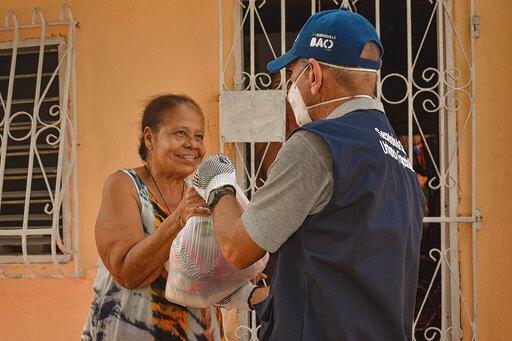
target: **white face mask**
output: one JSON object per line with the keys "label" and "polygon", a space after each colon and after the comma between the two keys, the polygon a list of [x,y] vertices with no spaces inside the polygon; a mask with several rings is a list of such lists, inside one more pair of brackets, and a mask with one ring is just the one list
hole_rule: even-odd
{"label": "white face mask", "polygon": [[292,83],[288,92],[287,99],[293,111],[298,126],[301,126],[312,121],[308,113],[308,109],[304,102],[299,89],[297,83],[309,66],[309,63],[303,70],[295,82]]}
{"label": "white face mask", "polygon": [[[318,103],[310,106],[306,106],[299,89],[297,85],[298,82],[309,66],[309,63],[303,70],[298,77],[296,81],[292,83],[289,90],[287,95],[287,99],[293,111],[298,126],[302,126],[312,121],[310,116],[308,112],[308,109],[331,103],[339,101],[342,101],[353,98],[372,98],[371,96],[365,95],[356,95],[338,98]],[[337,67],[337,66],[324,63],[320,63],[333,67]],[[368,70],[362,69],[358,69],[361,71],[366,71]]]}

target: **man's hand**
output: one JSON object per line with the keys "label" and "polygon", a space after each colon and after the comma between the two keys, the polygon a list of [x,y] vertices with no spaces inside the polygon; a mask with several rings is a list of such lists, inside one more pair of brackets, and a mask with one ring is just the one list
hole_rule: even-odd
{"label": "man's hand", "polygon": [[215,154],[207,157],[198,167],[193,180],[194,186],[202,197],[206,200],[208,204],[214,204],[210,208],[212,212],[213,223],[216,238],[224,257],[238,269],[245,269],[264,256],[265,251],[254,242],[247,233],[242,223],[241,218],[242,213],[238,202],[236,198],[232,196],[236,191],[227,190],[227,187],[237,188],[235,169],[230,159],[225,154]]}
{"label": "man's hand", "polygon": [[259,287],[255,289],[250,298],[250,306],[252,307],[256,304],[258,304],[262,302],[267,298],[269,294],[270,289],[269,285],[264,287]]}
{"label": "man's hand", "polygon": [[270,288],[269,286],[261,287],[257,287],[249,283],[247,283],[238,289],[233,293],[220,301],[214,305],[222,307],[229,310],[236,309],[251,310],[254,305],[262,302],[268,297]]}
{"label": "man's hand", "polygon": [[208,204],[212,203],[214,191],[226,186],[231,186],[234,190],[236,183],[236,177],[235,168],[230,159],[225,155],[220,153],[208,156],[198,167],[193,180],[194,186],[198,192]]}
{"label": "man's hand", "polygon": [[267,275],[262,272],[260,273],[256,276],[256,277],[251,280],[252,283],[256,285],[258,285],[256,284],[262,280],[265,280],[267,277]]}

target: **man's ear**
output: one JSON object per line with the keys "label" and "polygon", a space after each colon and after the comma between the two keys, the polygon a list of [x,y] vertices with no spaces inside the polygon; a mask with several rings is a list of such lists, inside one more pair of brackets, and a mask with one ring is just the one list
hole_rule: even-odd
{"label": "man's ear", "polygon": [[147,127],[145,127],[143,133],[144,142],[147,150],[149,151],[152,150],[154,142],[154,136],[152,131],[151,128]]}
{"label": "man's ear", "polygon": [[312,95],[315,96],[317,95],[322,85],[323,77],[323,71],[320,65],[315,59],[311,58],[307,61],[310,63],[312,72],[308,73],[309,79],[311,86],[310,90]]}

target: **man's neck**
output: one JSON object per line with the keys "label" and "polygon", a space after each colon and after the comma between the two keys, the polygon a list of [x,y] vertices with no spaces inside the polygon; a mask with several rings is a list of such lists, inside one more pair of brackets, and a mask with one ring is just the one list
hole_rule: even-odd
{"label": "man's neck", "polygon": [[331,113],[335,110],[341,105],[345,103],[354,99],[353,95],[354,96],[360,95],[362,94],[344,94],[346,95],[341,95],[327,99],[322,100],[322,102],[331,100],[339,98],[347,98],[342,100],[324,104],[314,108],[309,109],[309,115],[313,121],[318,120],[322,120],[327,119]]}

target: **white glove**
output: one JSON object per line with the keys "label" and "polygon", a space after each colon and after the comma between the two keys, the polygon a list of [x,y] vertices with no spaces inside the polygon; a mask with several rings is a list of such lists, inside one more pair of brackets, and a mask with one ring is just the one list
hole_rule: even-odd
{"label": "white glove", "polygon": [[235,309],[250,310],[249,301],[252,291],[258,287],[248,281],[247,283],[228,296],[223,299],[214,305],[230,310]]}
{"label": "white glove", "polygon": [[227,185],[236,188],[236,177],[235,168],[228,156],[221,153],[208,156],[198,167],[193,180],[194,186],[199,195],[209,204],[210,195],[213,190],[218,189]]}

